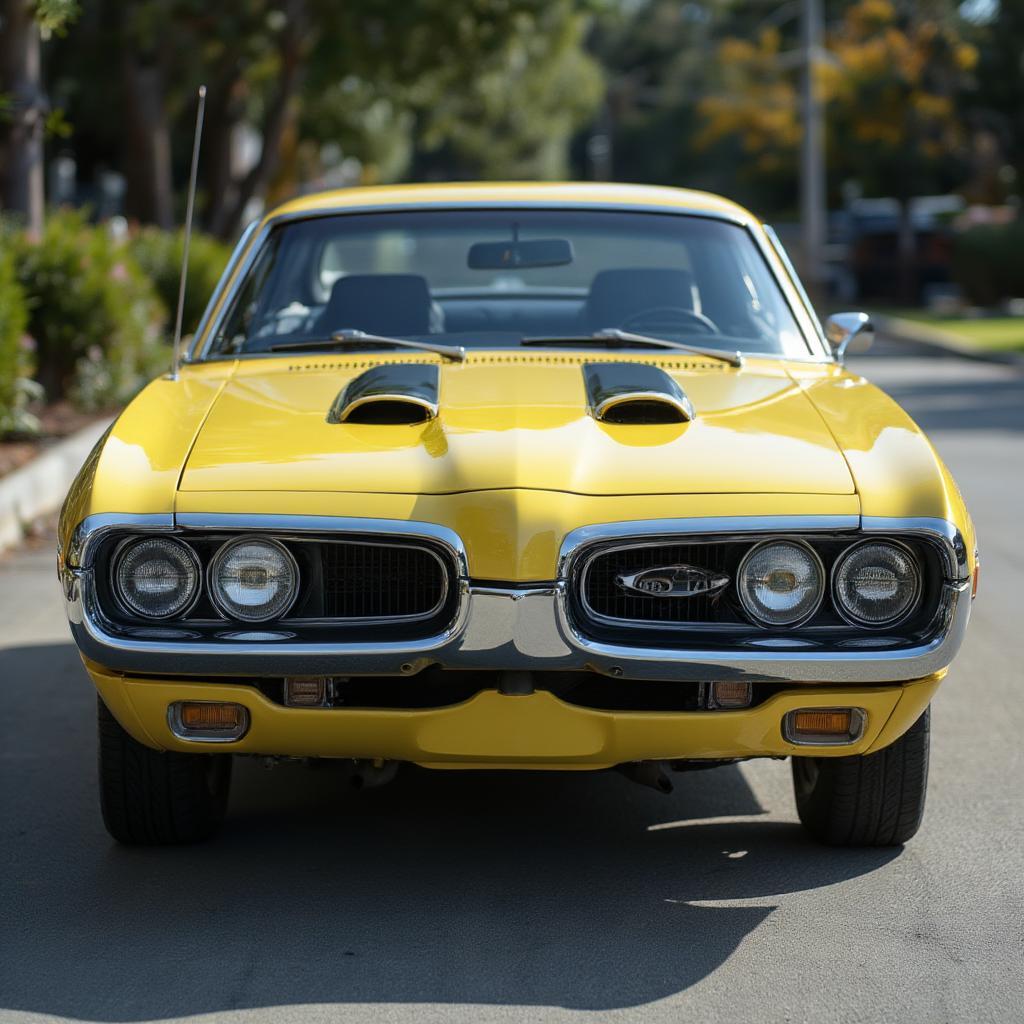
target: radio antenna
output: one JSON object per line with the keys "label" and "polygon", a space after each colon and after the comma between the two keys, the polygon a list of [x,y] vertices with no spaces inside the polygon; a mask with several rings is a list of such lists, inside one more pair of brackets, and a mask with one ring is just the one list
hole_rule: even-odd
{"label": "radio antenna", "polygon": [[171,380],[178,380],[181,357],[180,352],[187,273],[197,179],[197,173],[206,97],[206,85],[201,85],[198,90],[198,101],[185,220],[183,240],[183,250],[173,342]]}

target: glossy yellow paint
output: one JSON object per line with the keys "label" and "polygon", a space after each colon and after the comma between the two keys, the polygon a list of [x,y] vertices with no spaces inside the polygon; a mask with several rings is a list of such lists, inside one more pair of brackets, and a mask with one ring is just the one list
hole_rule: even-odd
{"label": "glossy yellow paint", "polygon": [[814,406],[777,360],[752,360],[739,372],[722,363],[649,357],[644,361],[661,367],[678,381],[701,413],[694,422],[654,426],[603,424],[588,414],[582,366],[619,357],[506,351],[471,354],[465,363],[440,366],[439,418],[422,425],[329,424],[327,413],[341,389],[378,359],[340,359],[316,362],[276,359],[241,363],[203,424],[180,484],[183,492],[215,490],[448,493],[503,488],[525,488],[587,494],[764,493],[853,494],[853,484],[846,462]]}
{"label": "glossy yellow paint", "polygon": [[[280,707],[249,686],[210,682],[123,678],[88,664],[88,669],[101,695],[123,726],[140,742],[157,749],[354,758],[387,758],[433,766],[578,767],[599,768],[639,759],[718,758],[809,754],[831,756],[866,753],[898,738],[914,722],[933,695],[939,675],[904,684],[872,687],[825,687],[803,684],[779,693],[754,709],[714,712],[606,712],[573,706],[540,689],[530,696],[510,697],[488,689],[458,705],[428,710],[302,709]],[[167,726],[167,707],[176,700],[233,701],[249,709],[250,731],[239,741],[212,746],[177,739]],[[795,746],[782,738],[781,721],[787,710],[836,706],[862,707],[867,713],[865,733],[857,743],[840,748]]]}
{"label": "glossy yellow paint", "polygon": [[700,191],[670,187],[607,183],[551,182],[468,182],[378,186],[321,192],[293,199],[269,212],[266,219],[347,211],[361,207],[451,206],[469,202],[494,205],[528,202],[542,204],[659,207],[717,214],[744,223],[756,223],[756,218],[746,209],[720,196]]}
{"label": "glossy yellow paint", "polygon": [[699,417],[691,424],[652,427],[601,425],[586,415],[579,364],[606,353],[482,353],[463,366],[443,366],[440,417],[424,426],[328,425],[325,415],[335,395],[354,374],[374,364],[401,360],[392,353],[349,359],[298,358],[209,363],[184,368],[179,381],[156,380],[126,409],[71,490],[60,525],[62,544],[79,521],[91,513],[256,512],[421,520],[449,526],[463,538],[474,577],[513,580],[551,579],[562,538],[577,526],[630,520],[749,515],[858,515],[946,518],[961,527],[973,555],[973,528],[956,486],[925,436],[894,402],[867,382],[832,365],[750,360],[741,371],[713,363],[637,355],[623,357],[662,365],[693,398]]}
{"label": "glossy yellow paint", "polygon": [[89,515],[116,512],[138,514],[172,512],[181,472],[200,427],[225,382],[229,379],[235,363],[228,362],[191,367],[176,380],[163,377],[151,382],[121,414],[87,460],[71,486],[62,511],[59,532],[61,544],[65,547],[75,526]]}
{"label": "glossy yellow paint", "polygon": [[813,371],[791,363],[790,372],[823,417],[844,454],[860,497],[863,516],[901,517],[932,516],[958,524],[964,536],[973,567],[974,528],[956,483],[926,436],[895,401],[864,378],[836,366],[815,367]]}

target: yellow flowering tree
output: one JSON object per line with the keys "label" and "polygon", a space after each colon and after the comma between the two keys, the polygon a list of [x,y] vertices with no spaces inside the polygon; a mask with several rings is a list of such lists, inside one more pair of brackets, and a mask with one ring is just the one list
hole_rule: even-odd
{"label": "yellow flowering tree", "polygon": [[[897,5],[891,0],[859,0],[846,6],[827,31],[827,56],[815,65],[815,85],[827,106],[828,163],[834,181],[854,177],[869,191],[898,198],[903,212],[899,243],[908,291],[913,242],[908,211],[910,197],[937,187],[948,187],[966,148],[966,129],[959,115],[959,100],[971,84],[978,51],[963,37],[956,15],[936,0]],[[718,45],[720,71],[714,88],[698,105],[704,123],[698,141],[703,147],[738,138],[755,174],[789,170],[793,181],[802,131],[798,76],[799,54],[783,47],[783,38],[777,28],[765,28],[749,39],[727,38]]]}
{"label": "yellow flowering tree", "polygon": [[[901,184],[924,187],[933,166],[959,150],[965,143],[964,125],[958,115],[958,100],[969,83],[978,55],[976,49],[962,38],[954,20],[940,18],[923,3],[901,11],[889,0],[862,0],[850,6],[829,36],[829,48],[836,61],[833,106],[834,133],[848,147],[860,147],[863,157],[851,169],[863,175],[881,175],[889,190]],[[902,179],[895,183],[889,175],[899,173]]]}

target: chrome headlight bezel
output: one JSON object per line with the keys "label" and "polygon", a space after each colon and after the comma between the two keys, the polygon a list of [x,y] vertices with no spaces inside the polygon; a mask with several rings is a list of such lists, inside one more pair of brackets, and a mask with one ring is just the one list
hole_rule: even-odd
{"label": "chrome headlight bezel", "polygon": [[[787,630],[798,628],[814,618],[820,609],[828,588],[828,575],[821,557],[812,545],[804,539],[785,536],[766,538],[752,545],[740,561],[736,572],[735,589],[736,596],[743,611],[754,625],[764,629]],[[744,573],[750,560],[760,551],[767,547],[784,546],[797,548],[809,555],[818,575],[818,585],[816,597],[812,606],[798,617],[784,622],[775,622],[765,619],[748,605],[743,588]]]}
{"label": "chrome headlight bezel", "polygon": [[[837,613],[847,624],[861,629],[874,630],[892,629],[907,621],[919,610],[924,590],[924,569],[920,558],[908,544],[888,536],[862,538],[847,547],[840,553],[833,563],[830,576],[830,594],[832,603]],[[880,622],[872,622],[861,619],[845,605],[840,596],[838,583],[840,571],[845,561],[858,550],[866,546],[891,547],[898,549],[906,556],[914,570],[914,592],[905,609],[896,616]]]}
{"label": "chrome headlight bezel", "polygon": [[[180,539],[162,534],[143,535],[135,534],[122,539],[114,551],[109,564],[109,583],[111,594],[121,610],[131,618],[154,622],[183,619],[192,611],[202,595],[204,579],[203,567],[199,557],[192,547]],[[165,547],[184,554],[193,571],[192,591],[187,600],[163,614],[155,614],[141,610],[128,596],[120,580],[120,571],[126,558],[135,550],[148,545]]]}
{"label": "chrome headlight bezel", "polygon": [[[260,534],[236,536],[224,542],[210,558],[206,571],[206,582],[209,598],[214,607],[226,620],[248,624],[261,624],[282,620],[294,606],[301,592],[301,575],[297,561],[289,549],[277,539]],[[249,615],[241,613],[222,597],[217,580],[217,573],[225,558],[237,547],[253,544],[263,544],[281,554],[291,571],[293,584],[287,601],[269,615]]]}

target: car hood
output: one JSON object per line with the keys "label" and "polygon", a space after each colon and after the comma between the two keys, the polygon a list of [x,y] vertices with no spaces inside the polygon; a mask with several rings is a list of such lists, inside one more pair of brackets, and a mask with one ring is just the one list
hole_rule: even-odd
{"label": "car hood", "polygon": [[[852,494],[855,487],[845,460],[818,411],[779,361],[750,359],[742,369],[700,359],[564,353],[481,352],[439,367],[438,416],[423,423],[387,425],[329,421],[329,412],[346,384],[371,367],[388,364],[437,362],[433,357],[391,355],[353,358],[243,360],[221,390],[195,440],[180,480],[181,491],[317,491],[440,494],[521,487],[584,494],[791,493]],[[697,412],[692,422],[629,425],[599,422],[590,413],[582,368],[585,364],[636,361],[660,367],[679,384]]]}

